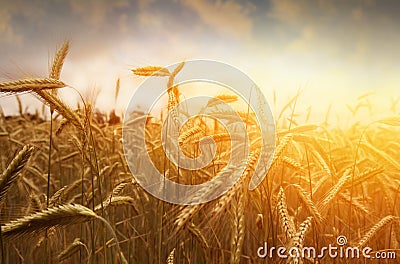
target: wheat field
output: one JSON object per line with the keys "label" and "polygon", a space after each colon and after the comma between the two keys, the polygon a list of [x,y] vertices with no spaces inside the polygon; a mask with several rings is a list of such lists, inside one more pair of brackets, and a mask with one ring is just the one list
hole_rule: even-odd
{"label": "wheat field", "polygon": [[[329,119],[319,125],[310,123],[296,115],[295,106],[299,95],[293,96],[275,117],[277,142],[271,167],[264,181],[254,190],[247,189],[258,158],[262,141],[259,127],[252,111],[237,111],[247,128],[250,142],[248,161],[243,175],[233,187],[218,199],[203,204],[183,206],[164,202],[147,193],[135,180],[128,167],[122,144],[122,124],[114,112],[110,115],[93,110],[89,102],[81,102],[78,107],[68,106],[57,94],[57,89],[67,86],[60,78],[64,60],[68,53],[69,46],[67,41],[55,55],[48,77],[18,80],[0,83],[0,93],[15,94],[19,105],[19,116],[0,116],[0,162],[1,168],[0,185],[1,263],[397,263],[395,259],[354,259],[298,257],[279,258],[276,254],[261,259],[257,254],[258,249],[266,243],[271,247],[298,248],[313,247],[318,250],[330,244],[337,245],[338,236],[346,237],[346,246],[371,247],[373,252],[400,252],[400,208],[398,204],[400,187],[400,117],[394,108],[392,115],[366,125],[356,122],[343,128],[329,124]],[[160,173],[173,180],[186,184],[197,184],[212,179],[229,161],[231,140],[224,128],[200,116],[185,124],[180,132],[179,143],[186,156],[193,157],[199,155],[198,143],[205,135],[213,138],[217,146],[217,155],[209,166],[194,172],[178,168],[167,159],[161,144],[163,116],[146,119],[146,143],[149,155]],[[132,70],[134,75],[169,77],[168,103],[163,111],[168,113],[182,98],[178,86],[173,85],[174,77],[180,69],[170,72],[157,65]],[[35,115],[24,112],[18,93],[32,93],[50,109],[51,119],[45,119],[39,111]],[[229,104],[238,100],[234,95],[220,95],[218,99]],[[119,90],[119,82],[116,87],[116,98]],[[135,118],[142,118],[137,112]]]}

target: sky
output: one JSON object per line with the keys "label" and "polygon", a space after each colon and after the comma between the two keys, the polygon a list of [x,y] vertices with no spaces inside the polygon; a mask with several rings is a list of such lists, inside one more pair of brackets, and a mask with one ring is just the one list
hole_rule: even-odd
{"label": "sky", "polygon": [[[78,95],[71,87],[88,96],[99,90],[96,106],[107,111],[116,107],[117,111],[123,112],[135,90],[145,79],[132,74],[131,69],[151,65],[167,66],[184,60],[199,59],[217,60],[234,66],[246,73],[259,85],[269,103],[273,105],[273,90],[277,96],[279,108],[300,90],[302,90],[296,110],[304,114],[307,108],[311,107],[313,116],[318,122],[331,106],[332,118],[340,119],[343,112],[359,103],[358,97],[366,93],[372,93],[366,100],[374,102],[375,114],[388,112],[392,101],[400,96],[400,35],[398,31],[400,24],[400,1],[348,0],[319,1],[297,0],[273,0],[257,1],[214,0],[192,1],[188,0],[162,1],[151,0],[128,1],[64,0],[45,1],[0,0],[0,81],[22,78],[47,76],[50,63],[57,49],[66,40],[71,41],[71,48],[60,77],[70,87],[62,88],[61,95],[68,102],[75,105]],[[15,98],[8,95],[0,95],[0,105],[6,114],[15,113],[17,106]],[[24,103],[31,112],[40,106],[37,99],[25,94]],[[121,91],[116,106],[114,101],[115,83],[119,76],[121,80]]]}

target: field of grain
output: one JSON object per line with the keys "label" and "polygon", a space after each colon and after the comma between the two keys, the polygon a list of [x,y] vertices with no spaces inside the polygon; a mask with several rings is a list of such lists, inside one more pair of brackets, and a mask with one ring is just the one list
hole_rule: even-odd
{"label": "field of grain", "polygon": [[[136,182],[127,165],[122,146],[122,124],[115,114],[98,113],[88,102],[81,102],[79,107],[72,109],[57,96],[57,89],[67,85],[60,78],[62,65],[69,49],[66,42],[55,56],[49,76],[43,78],[18,80],[0,83],[0,92],[6,94],[32,93],[50,109],[51,119],[45,120],[40,111],[35,115],[24,113],[22,102],[18,98],[20,113],[16,116],[0,116],[0,164],[1,168],[0,187],[1,259],[3,263],[265,263],[397,263],[395,259],[353,259],[322,257],[290,257],[284,260],[276,254],[262,258],[257,255],[261,246],[293,248],[314,247],[318,251],[330,244],[338,247],[337,237],[348,240],[344,246],[373,248],[371,253],[394,252],[400,254],[400,208],[398,204],[400,188],[400,117],[395,106],[391,116],[366,124],[356,122],[344,128],[330,124],[329,120],[320,124],[309,124],[307,118],[296,115],[295,105],[299,99],[296,95],[276,114],[277,144],[271,167],[262,184],[252,191],[247,188],[260,152],[260,130],[252,111],[239,112],[249,134],[250,148],[246,169],[239,181],[221,197],[208,203],[184,206],[164,202],[150,195]],[[147,119],[146,141],[150,156],[161,174],[185,184],[197,184],[211,179],[226,165],[230,157],[230,137],[223,128],[199,116],[183,126],[179,140],[183,153],[194,158],[199,153],[198,143],[202,137],[211,136],[217,144],[217,154],[211,165],[195,172],[179,169],[168,161],[161,145],[162,116]],[[174,73],[165,72],[161,67],[144,67],[133,71],[135,75],[144,76],[155,74],[170,76],[172,85]],[[180,98],[179,87],[175,86],[168,91],[169,100],[164,112],[170,111]],[[228,103],[233,103],[238,99],[230,94],[218,98]],[[133,117],[141,118],[139,111]]]}

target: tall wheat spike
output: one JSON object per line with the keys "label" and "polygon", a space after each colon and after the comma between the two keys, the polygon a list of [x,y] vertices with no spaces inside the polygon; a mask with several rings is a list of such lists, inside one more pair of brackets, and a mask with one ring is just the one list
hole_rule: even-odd
{"label": "tall wheat spike", "polygon": [[175,249],[176,251],[175,247],[170,253],[167,259],[167,262],[165,263],[170,264],[174,264],[175,256]]}
{"label": "tall wheat spike", "polygon": [[305,207],[309,214],[310,214],[316,219],[317,223],[322,223],[323,219],[322,215],[321,214],[312,200],[310,194],[300,186],[298,185],[292,185],[296,188],[298,196],[299,197],[301,202]]}
{"label": "tall wheat spike", "polygon": [[44,103],[48,105],[53,109],[54,109],[73,124],[80,130],[82,131],[84,130],[84,126],[82,121],[78,114],[72,110],[69,106],[64,103],[59,97],[48,92],[43,90],[39,91],[36,91],[36,94],[41,98]]}
{"label": "tall wheat spike", "polygon": [[166,68],[159,66],[148,66],[144,67],[138,68],[132,70],[132,71],[135,75],[142,76],[156,76],[165,77],[170,76],[170,72]]}
{"label": "tall wheat spike", "polygon": [[4,82],[0,82],[0,92],[5,93],[12,93],[31,92],[35,92],[47,89],[52,89],[65,87],[66,85],[65,83],[59,80],[52,78],[33,78],[31,79],[23,79],[15,81]]}
{"label": "tall wheat spike", "polygon": [[392,116],[390,117],[384,118],[377,121],[377,122],[388,125],[393,126],[400,126],[400,116]]}
{"label": "tall wheat spike", "polygon": [[86,245],[78,238],[76,238],[71,244],[57,255],[57,259],[58,261],[62,261],[72,256],[79,251],[80,248],[85,248],[89,256],[89,251]]}
{"label": "tall wheat spike", "polygon": [[338,194],[342,189],[345,184],[350,177],[351,170],[349,169],[345,171],[343,175],[339,180],[329,191],[324,197],[324,198],[317,203],[317,208],[318,208],[320,212],[326,213],[331,202]]}
{"label": "tall wheat spike", "polygon": [[4,200],[10,187],[15,180],[16,180],[19,175],[19,174],[24,167],[28,161],[34,150],[33,146],[27,145],[14,157],[14,158],[8,166],[7,168],[2,174],[0,178],[0,203]]}
{"label": "tall wheat spike", "polygon": [[293,135],[291,132],[280,139],[279,143],[276,148],[275,150],[273,159],[272,164],[273,164],[278,161],[281,156],[282,152],[283,153],[287,146],[289,144],[293,137]]}
{"label": "tall wheat spike", "polygon": [[244,219],[244,200],[245,198],[243,194],[244,190],[241,190],[238,194],[237,200],[233,204],[233,225],[231,243],[231,254],[230,263],[236,264],[240,263],[240,261],[245,232]]}
{"label": "tall wheat spike", "polygon": [[[307,217],[307,219],[300,224],[299,229],[289,243],[289,245],[288,250],[292,248],[297,248],[297,252],[301,254],[303,248],[305,236],[311,226],[312,217]],[[300,256],[297,256],[288,258],[288,263],[295,263],[295,264],[299,263],[303,263],[303,258],[300,254]]]}
{"label": "tall wheat spike", "polygon": [[127,205],[131,205],[133,206],[135,205],[134,200],[132,197],[126,196],[111,196],[111,197],[103,201],[103,205],[99,204],[95,206],[94,211],[97,211],[102,210],[103,207],[104,209],[109,206]]}
{"label": "tall wheat spike", "polygon": [[181,62],[173,71],[170,75],[168,81],[167,86],[169,98],[168,107],[169,111],[171,109],[178,104],[179,104],[179,90],[177,85],[174,85],[175,78],[177,75],[183,68],[185,64],[185,62]]}
{"label": "tall wheat spike", "polygon": [[68,204],[64,205],[61,205],[43,210],[6,223],[2,228],[3,236],[6,237],[17,237],[29,235],[46,229],[52,227],[56,227],[85,222],[99,217],[93,212],[93,211],[81,205],[75,204]]}
{"label": "tall wheat spike", "polygon": [[60,79],[61,70],[70,47],[69,41],[66,41],[58,51],[55,56],[53,61],[50,73],[50,78],[56,79]]}
{"label": "tall wheat spike", "polygon": [[391,216],[393,215],[389,215],[383,218],[377,223],[360,239],[356,245],[356,247],[360,248],[362,247],[369,241],[381,230],[387,226],[391,223],[397,220],[398,222],[399,217]]}
{"label": "tall wheat spike", "polygon": [[281,186],[278,195],[278,210],[282,226],[288,238],[292,239],[294,237],[295,233],[295,227],[293,221],[289,215],[287,208],[286,197],[284,190]]}
{"label": "tall wheat spike", "polygon": [[55,192],[50,198],[49,203],[52,206],[56,206],[54,205],[60,204],[62,203],[61,198],[64,192],[68,187],[67,185],[65,186],[64,186]]}
{"label": "tall wheat spike", "polygon": [[390,164],[397,169],[400,170],[400,163],[398,162],[388,154],[385,152],[379,149],[371,144],[367,142],[360,142],[360,146],[361,146],[368,150],[372,153],[375,153],[376,155],[384,160]]}
{"label": "tall wheat spike", "polygon": [[193,223],[191,223],[187,225],[187,227],[188,229],[201,244],[205,249],[209,248],[209,244],[199,228]]}

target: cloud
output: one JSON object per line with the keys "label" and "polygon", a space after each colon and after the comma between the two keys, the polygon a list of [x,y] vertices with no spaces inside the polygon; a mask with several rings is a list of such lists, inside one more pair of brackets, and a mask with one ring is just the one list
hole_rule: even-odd
{"label": "cloud", "polygon": [[87,0],[83,1],[79,0],[70,0],[70,5],[72,12],[81,16],[88,24],[92,26],[101,27],[110,15],[115,11],[119,9],[129,7],[129,0],[117,0],[113,1],[101,0]]}
{"label": "cloud", "polygon": [[0,12],[0,42],[2,42],[8,44],[20,45],[22,43],[23,37],[21,34],[17,34],[11,24],[11,15],[4,10],[3,10],[1,11]]}
{"label": "cloud", "polygon": [[231,0],[225,1],[217,0],[215,3],[208,0],[200,1],[183,0],[182,3],[196,13],[201,19],[203,23],[222,34],[238,38],[242,37],[246,37],[252,32],[253,24],[250,14],[254,9],[254,6],[247,4],[248,5],[243,5]]}
{"label": "cloud", "polygon": [[366,64],[370,61],[385,64],[389,61],[393,61],[393,55],[398,59],[399,55],[394,54],[394,43],[400,43],[400,37],[396,32],[400,21],[397,15],[400,5],[394,1],[375,2],[371,1],[346,1],[342,0],[328,1],[292,0],[271,0],[270,8],[267,12],[267,17],[275,22],[280,34],[283,35],[284,44],[281,51],[285,52],[303,54],[325,54],[336,60],[341,59],[351,63],[362,63]]}
{"label": "cloud", "polygon": [[0,42],[7,44],[21,45],[23,38],[22,34],[18,34],[13,26],[12,21],[14,15],[18,14],[18,8],[16,3],[12,3],[8,2],[7,3],[3,3],[1,4],[2,6],[0,10]]}

